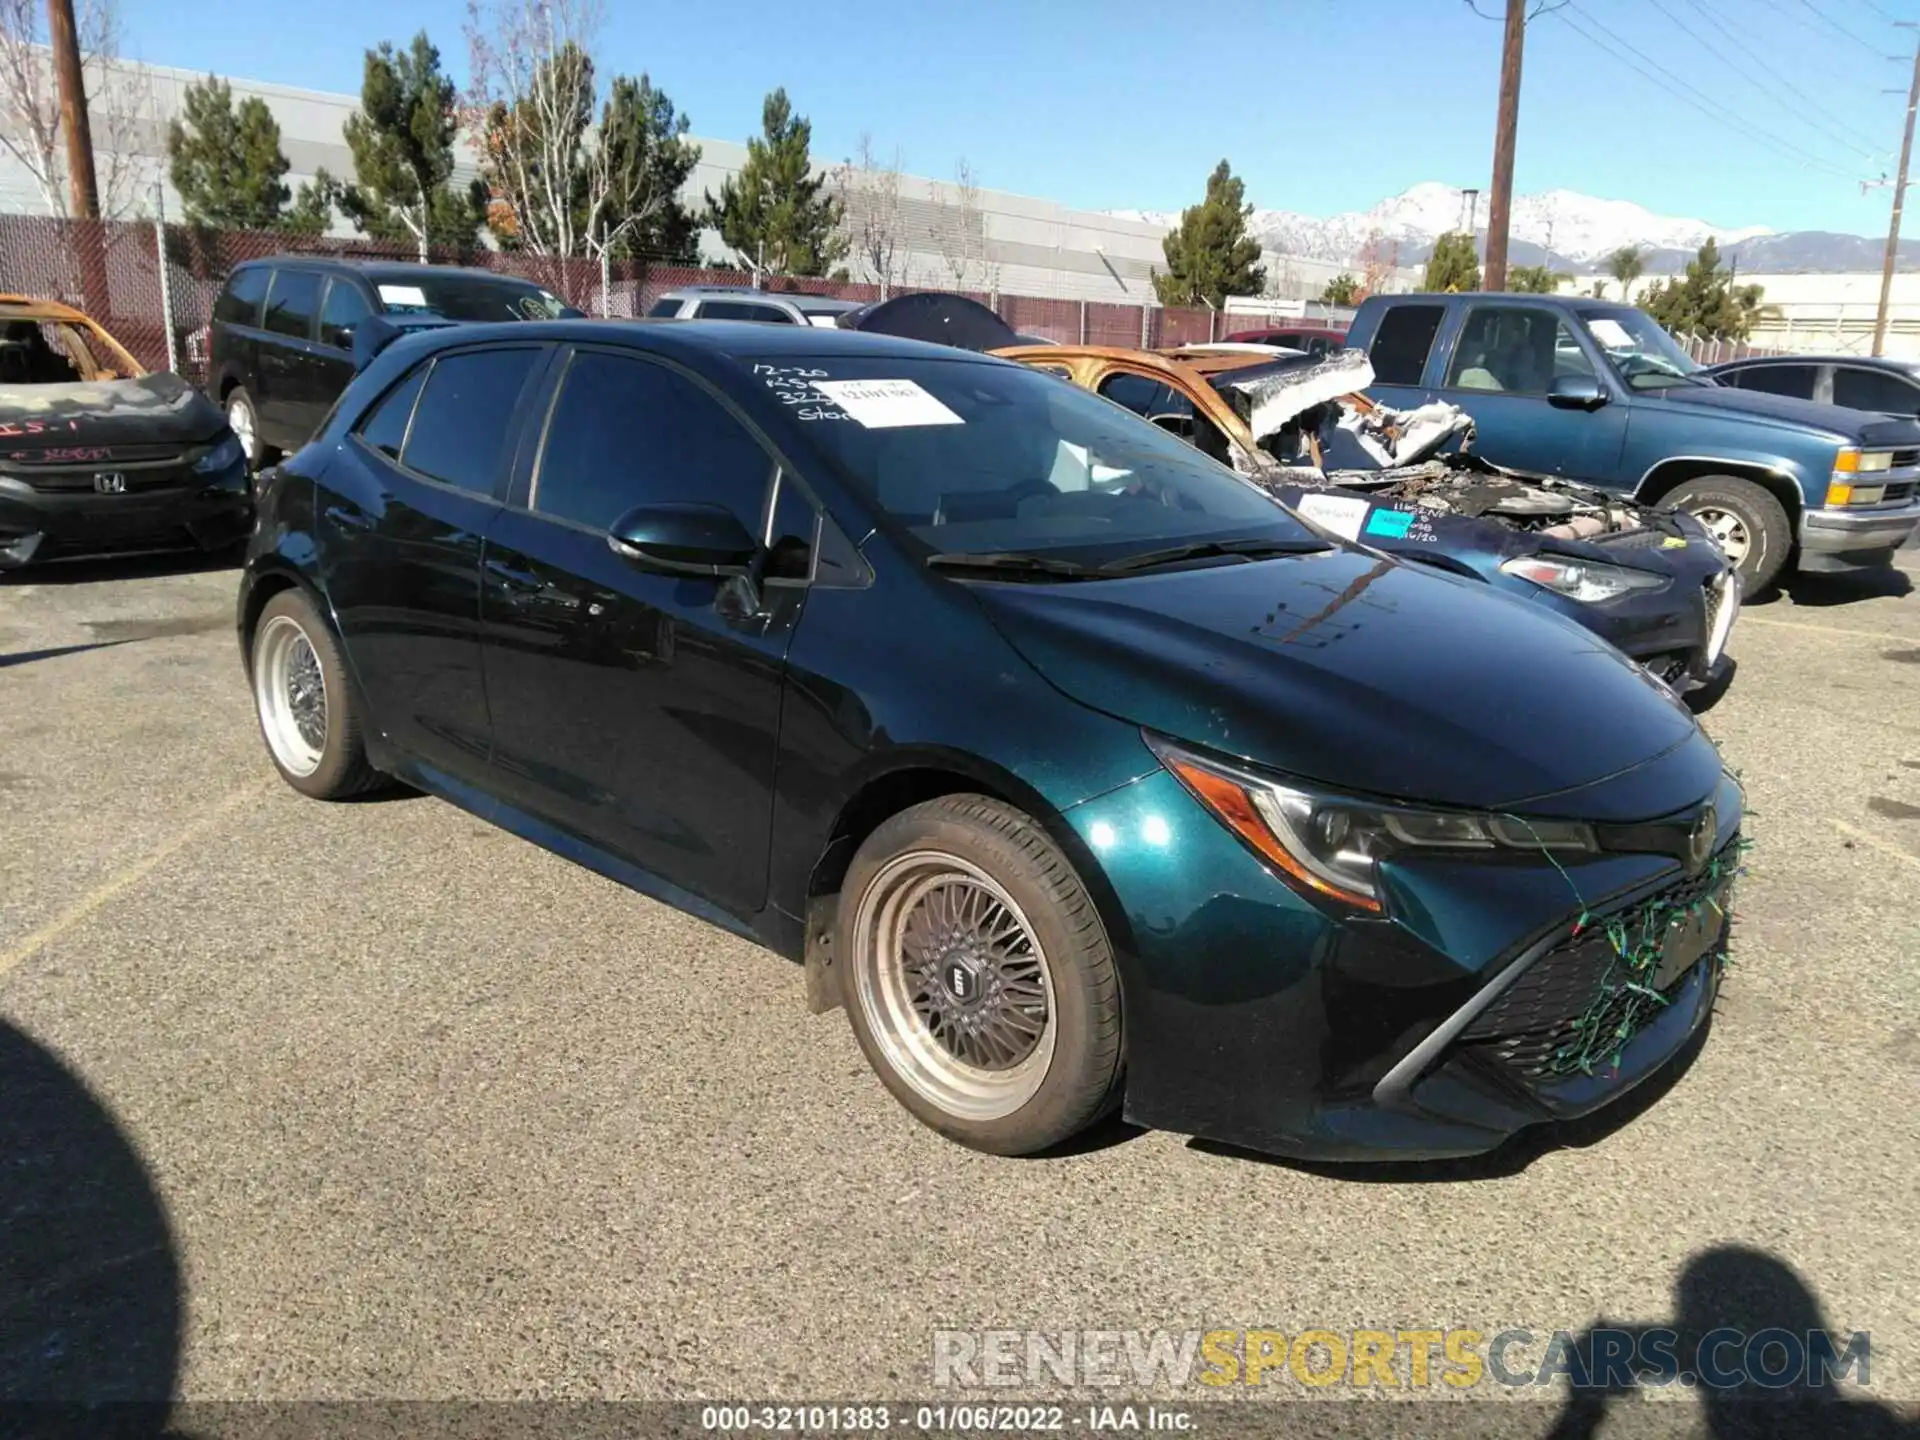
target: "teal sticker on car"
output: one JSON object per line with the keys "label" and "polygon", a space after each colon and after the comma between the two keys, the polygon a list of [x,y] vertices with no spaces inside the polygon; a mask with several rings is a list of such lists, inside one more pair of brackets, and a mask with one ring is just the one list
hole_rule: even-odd
{"label": "teal sticker on car", "polygon": [[1366,533],[1391,538],[1406,538],[1414,519],[1414,512],[1388,509],[1376,509],[1370,516],[1364,528]]}

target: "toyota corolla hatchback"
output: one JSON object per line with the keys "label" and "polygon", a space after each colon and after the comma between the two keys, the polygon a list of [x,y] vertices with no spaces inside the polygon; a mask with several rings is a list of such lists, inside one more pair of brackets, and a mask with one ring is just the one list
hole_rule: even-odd
{"label": "toyota corolla hatchback", "polygon": [[843,1007],[874,1070],[907,1110],[952,1139],[1001,1154],[1045,1150],[1119,1107],[1134,1121],[1298,1156],[1345,1158],[1474,1154],[1530,1124],[1594,1110],[1659,1068],[1706,1019],[1720,978],[1743,798],[1690,713],[1618,652],[1567,620],[1319,531],[1193,448],[1106,401],[1006,361],[884,336],[746,324],[554,322],[438,329],[397,340],[359,374],[313,442],[268,476],[237,609],[241,644],[268,753],[292,787],[323,799],[402,780],[804,965],[813,1009]]}

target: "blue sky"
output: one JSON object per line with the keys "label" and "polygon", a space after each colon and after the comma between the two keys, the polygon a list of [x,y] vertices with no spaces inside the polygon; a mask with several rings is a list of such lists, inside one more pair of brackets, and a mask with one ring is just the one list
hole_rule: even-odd
{"label": "blue sky", "polygon": [[[815,155],[828,162],[849,156],[863,131],[917,173],[944,177],[964,155],[984,185],[1091,208],[1173,208],[1196,201],[1212,165],[1228,157],[1257,204],[1320,214],[1363,208],[1420,180],[1484,187],[1489,173],[1501,30],[1458,0],[1253,0],[1192,4],[1153,0],[705,0],[609,0],[599,58],[612,71],[646,71],[690,117],[695,134],[742,140],[756,130],[764,92],[782,84],[813,123]],[[1515,184],[1522,193],[1563,187],[1723,224],[1884,233],[1889,192],[1862,193],[1858,181],[1894,172],[1908,78],[1915,34],[1890,22],[1920,19],[1920,0],[1571,0],[1529,25]],[[358,91],[364,48],[426,28],[460,78],[465,78],[464,0],[339,0],[263,6],[254,0],[122,0],[128,52],[145,60],[327,90]],[[1491,14],[1504,0],[1477,0]]]}

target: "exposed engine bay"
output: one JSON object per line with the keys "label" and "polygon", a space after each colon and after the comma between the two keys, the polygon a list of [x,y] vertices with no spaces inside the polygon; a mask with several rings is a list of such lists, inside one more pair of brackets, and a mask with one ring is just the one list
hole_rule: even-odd
{"label": "exposed engine bay", "polygon": [[1513,529],[1561,539],[1588,540],[1646,529],[1680,535],[1673,516],[1589,485],[1502,468],[1472,453],[1473,419],[1460,407],[1438,401],[1409,410],[1391,410],[1357,393],[1373,383],[1373,369],[1363,352],[1345,351],[1318,362],[1275,373],[1266,367],[1244,379],[1229,371],[1214,382],[1247,421],[1261,447],[1262,466],[1252,477],[1269,484],[1337,487],[1379,498],[1408,501],[1434,513],[1493,519]]}

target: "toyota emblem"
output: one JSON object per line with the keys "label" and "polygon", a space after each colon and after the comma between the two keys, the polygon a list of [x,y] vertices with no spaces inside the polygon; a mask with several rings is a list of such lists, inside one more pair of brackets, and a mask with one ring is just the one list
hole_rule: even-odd
{"label": "toyota emblem", "polygon": [[98,472],[92,476],[95,491],[102,494],[120,494],[126,491],[126,476],[120,472]]}

